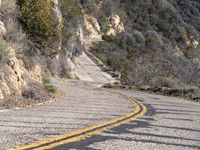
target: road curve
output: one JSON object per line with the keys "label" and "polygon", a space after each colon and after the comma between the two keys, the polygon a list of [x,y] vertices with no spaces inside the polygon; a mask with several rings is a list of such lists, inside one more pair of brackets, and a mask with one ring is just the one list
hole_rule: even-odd
{"label": "road curve", "polygon": [[140,150],[156,149],[163,150],[196,150],[200,149],[200,104],[177,98],[168,97],[140,92],[131,90],[121,90],[113,89],[107,90],[99,88],[98,84],[107,82],[113,79],[108,75],[103,74],[96,65],[85,55],[83,55],[78,66],[77,73],[82,81],[74,81],[62,82],[58,79],[53,79],[53,83],[60,89],[66,92],[66,96],[60,100],[31,108],[19,110],[0,111],[0,149],[6,149],[18,146],[19,150],[24,148],[19,145],[25,145],[29,149],[49,149],[64,150],[68,149],[111,150],[131,150],[135,149]]}
{"label": "road curve", "polygon": [[102,133],[109,130],[120,126],[124,124],[126,124],[132,121],[134,121],[141,117],[147,112],[147,108],[141,103],[136,100],[132,99],[121,94],[115,93],[127,100],[135,107],[133,111],[121,117],[110,120],[106,122],[91,126],[80,130],[74,131],[70,133],[65,134],[52,138],[51,138],[44,140],[39,141],[29,144],[23,146],[15,147],[17,148],[12,148],[12,150],[29,149],[35,149],[39,150],[50,149],[54,148],[68,144],[77,142],[82,141],[90,137],[101,134]]}
{"label": "road curve", "polygon": [[18,146],[53,137],[88,127],[95,124],[99,124],[126,115],[135,110],[135,106],[130,104],[131,103],[121,96],[111,92],[103,90],[97,87],[96,83],[90,83],[78,81],[70,81],[66,83],[62,83],[59,79],[55,79],[51,82],[61,90],[66,91],[66,95],[60,100],[31,108],[27,108],[19,110],[15,110],[3,111],[0,112],[0,141],[1,149],[6,149]]}

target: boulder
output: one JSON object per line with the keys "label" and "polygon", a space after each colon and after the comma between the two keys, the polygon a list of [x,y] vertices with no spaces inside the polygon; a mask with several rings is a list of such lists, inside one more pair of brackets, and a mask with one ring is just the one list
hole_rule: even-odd
{"label": "boulder", "polygon": [[199,43],[192,35],[186,43],[188,47],[188,48],[192,48],[197,49],[197,48],[199,44]]}
{"label": "boulder", "polygon": [[119,33],[125,32],[124,26],[122,20],[121,22],[121,18],[117,15],[112,15],[109,20],[110,20],[109,25],[109,29],[107,33],[108,36],[112,35],[115,36]]}

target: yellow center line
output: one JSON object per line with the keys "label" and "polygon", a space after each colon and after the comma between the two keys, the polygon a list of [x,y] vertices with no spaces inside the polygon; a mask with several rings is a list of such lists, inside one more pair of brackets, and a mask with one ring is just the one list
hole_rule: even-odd
{"label": "yellow center line", "polygon": [[[31,149],[40,150],[51,149],[62,145],[71,143],[81,141],[90,137],[101,134],[103,132],[108,130],[130,122],[136,120],[141,117],[147,112],[147,108],[141,103],[134,99],[134,100],[129,98],[126,96],[120,93],[113,92],[108,90],[104,90],[107,91],[117,94],[122,97],[129,101],[130,103],[134,105],[134,111],[127,114],[119,118],[114,119],[100,124],[94,125],[91,126],[80,130],[75,131],[62,135],[52,138],[46,139],[29,144],[22,146],[21,146],[14,148],[9,149],[11,150],[20,150]],[[99,79],[91,73],[90,76],[95,80],[96,80],[98,83]],[[82,67],[90,73],[90,70],[86,68],[81,64],[80,63],[81,67]]]}
{"label": "yellow center line", "polygon": [[50,149],[63,145],[75,142],[84,140],[95,135],[98,135],[102,133],[103,132],[108,130],[119,126],[123,124],[126,124],[132,121],[136,120],[145,114],[147,110],[145,106],[143,105],[142,104],[143,111],[139,114],[135,116],[121,122],[116,123],[111,125],[107,127],[104,127],[99,129],[85,134],[75,137],[62,141],[56,143],[50,144],[50,145],[34,149],[37,150],[45,150]]}
{"label": "yellow center line", "polygon": [[[38,150],[41,149],[41,150],[48,149],[62,145],[78,141],[83,140],[94,135],[97,135],[105,131],[127,123],[135,120],[142,116],[147,112],[147,108],[142,104],[137,101],[138,100],[133,100],[127,97],[120,94],[121,96],[126,97],[126,99],[130,101],[135,107],[135,110],[132,112],[119,118],[114,119],[101,124],[95,125],[79,130],[67,134],[61,135],[56,137],[43,140],[30,144],[22,146],[21,146],[14,148],[9,149],[12,150],[21,150],[30,149],[35,147],[39,147],[38,149]],[[72,136],[77,136],[75,137],[70,138]],[[44,147],[40,147],[40,146],[45,145]],[[141,110],[140,106],[141,108],[142,106],[142,112]],[[137,114],[137,115],[133,116],[134,114]],[[95,131],[95,128],[99,128],[97,129]],[[60,140],[64,139],[63,140],[63,141]],[[83,133],[86,132],[88,133]],[[67,139],[66,138],[70,137]],[[54,144],[49,144],[52,143]],[[138,114],[136,113],[140,113]],[[133,117],[131,117],[132,115]],[[64,140],[65,138],[66,140]],[[79,135],[80,134],[82,135]],[[56,142],[57,141],[59,142]],[[53,143],[54,142],[56,143]],[[49,146],[46,146],[47,145]]]}
{"label": "yellow center line", "polygon": [[[109,90],[104,90],[107,91],[117,94],[122,97],[126,99],[135,106],[135,110],[132,112],[119,118],[108,121],[104,123],[95,125],[79,130],[67,134],[61,135],[56,137],[43,140],[26,145],[17,147],[16,148],[12,148],[9,150],[21,150],[30,149],[35,147],[39,147],[34,149],[41,150],[48,149],[56,147],[61,145],[70,143],[83,140],[94,135],[97,135],[105,131],[129,122],[137,119],[142,116],[146,113],[147,109],[144,105],[140,103],[136,100],[133,100],[124,95],[120,93],[113,92]],[[137,114],[139,111],[140,111],[140,106],[142,106],[142,111],[141,113]],[[96,128],[101,128],[93,131],[90,131]],[[44,145],[49,145],[47,146],[40,147],[40,146]],[[63,139],[69,138],[69,139],[65,140]],[[84,132],[88,132],[89,133],[85,133],[84,135]],[[138,115],[134,116],[133,115],[135,114]],[[71,138],[71,136],[76,136]],[[78,134],[82,134],[83,135],[81,135]],[[78,136],[75,135],[79,135],[80,136]],[[60,142],[55,142],[58,141]],[[49,144],[52,143],[54,144]]]}

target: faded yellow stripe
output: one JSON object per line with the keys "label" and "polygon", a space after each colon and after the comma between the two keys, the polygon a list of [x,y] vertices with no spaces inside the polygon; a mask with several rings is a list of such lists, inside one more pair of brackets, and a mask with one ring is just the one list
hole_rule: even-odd
{"label": "faded yellow stripe", "polygon": [[85,129],[75,131],[64,135],[58,136],[54,138],[51,138],[39,141],[28,145],[21,146],[14,148],[9,149],[11,150],[19,150],[26,149],[39,146],[45,144],[50,143],[54,141],[59,140],[72,136],[83,133],[84,132],[86,132],[95,128],[97,128],[107,125],[112,124],[118,121],[129,117],[139,112],[140,110],[140,109],[139,105],[135,102],[133,100],[132,104],[133,102],[135,106],[135,110],[132,112],[119,118],[111,120],[101,124],[90,126],[92,127],[84,128]]}
{"label": "faded yellow stripe", "polygon": [[74,137],[66,140],[51,144],[47,146],[41,147],[34,150],[45,150],[50,149],[63,145],[79,141],[81,141],[90,137],[92,137],[92,136],[101,134],[103,132],[108,130],[119,126],[123,124],[126,124],[132,121],[136,120],[142,116],[147,112],[147,108],[143,105],[142,104],[143,111],[139,114],[133,117],[118,123],[113,124],[107,127],[104,127],[95,131],[90,132],[79,136],[78,137]]}
{"label": "faded yellow stripe", "polygon": [[[94,135],[96,135],[100,134],[105,131],[130,122],[131,121],[133,121],[139,118],[144,115],[147,111],[147,108],[142,104],[139,105],[137,100],[135,100],[135,101],[120,93],[117,93],[109,90],[105,90],[119,95],[120,96],[128,100],[129,100],[129,102],[135,106],[135,110],[132,112],[119,118],[114,119],[101,124],[94,125],[83,129],[72,132],[67,134],[61,135],[56,137],[43,140],[26,145],[17,147],[16,148],[12,148],[9,150],[20,150],[29,149],[40,146],[41,145],[50,143],[55,141],[60,140],[86,132],[94,129],[97,128],[101,128],[96,130],[94,131],[89,132],[79,136],[71,138],[66,140],[51,144],[50,145],[38,148],[37,150],[41,150],[50,149],[61,145],[70,143],[83,140]],[[85,68],[81,63],[80,66],[87,70],[91,77],[98,82],[99,80],[91,73],[89,69]],[[138,113],[140,110],[140,105],[142,106],[143,110],[141,113],[131,118],[128,117]],[[119,122],[117,121],[123,120],[125,121],[123,121]],[[129,118],[130,119],[124,120],[127,118]],[[108,127],[104,127],[102,127],[104,126],[106,126]],[[111,125],[109,126],[106,125]]]}
{"label": "faded yellow stripe", "polygon": [[[75,136],[75,135],[83,133],[94,129],[97,128],[103,127],[101,129],[94,131],[90,133],[84,135],[93,134],[91,135],[97,135],[93,133],[102,133],[102,132],[111,129],[109,128],[114,128],[115,126],[116,125],[118,126],[124,123],[124,121],[120,122],[121,123],[115,123],[122,120],[128,118],[133,115],[138,113],[140,110],[140,105],[144,108],[143,109],[143,112],[141,113],[142,114],[147,111],[146,107],[143,104],[138,104],[135,99],[135,101],[120,93],[118,93],[118,94],[126,99],[135,106],[135,110],[132,112],[119,118],[114,119],[101,124],[94,125],[83,129],[72,132],[67,134],[61,135],[56,137],[43,140],[32,143],[27,145],[21,146],[14,148],[9,149],[12,150],[20,150],[27,149],[40,146],[41,145],[50,143],[59,140],[63,140],[61,139],[67,138],[71,136]],[[87,138],[83,135],[79,135],[81,136],[75,137],[78,138]],[[102,126],[106,126],[110,124],[114,124],[108,127],[104,127]],[[69,140],[73,141],[74,138],[71,138],[67,140]],[[115,93],[115,94],[117,93],[113,92],[111,93]],[[138,117],[140,114],[137,115]],[[131,120],[127,122],[129,122],[132,120],[128,119]],[[101,132],[102,129],[103,131]]]}

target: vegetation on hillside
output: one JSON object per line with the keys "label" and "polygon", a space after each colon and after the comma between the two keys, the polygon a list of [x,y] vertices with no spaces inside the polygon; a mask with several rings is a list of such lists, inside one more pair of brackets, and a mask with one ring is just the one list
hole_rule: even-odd
{"label": "vegetation on hillside", "polygon": [[[120,71],[122,74],[122,81],[128,84],[143,85],[149,85],[155,87],[184,88],[193,87],[198,87],[200,84],[200,62],[199,47],[188,46],[189,41],[194,40],[199,41],[200,32],[199,28],[200,20],[200,2],[196,0],[186,1],[188,0],[147,0],[128,0],[124,1],[120,0],[116,0],[106,7],[111,11],[104,11],[103,17],[107,17],[107,12],[111,12],[111,14],[116,14],[120,16],[125,27],[125,32],[118,34],[116,37],[108,36],[103,37],[104,41],[94,45],[92,51],[101,59],[114,69]],[[106,0],[102,1],[108,4]]]}
{"label": "vegetation on hillside", "polygon": [[20,7],[20,12],[21,14],[20,19],[25,29],[29,35],[29,38],[34,42],[34,46],[39,49],[42,50],[42,54],[48,55],[49,56],[54,55],[58,52],[60,44],[61,38],[61,31],[62,25],[59,21],[54,19],[53,16],[53,2],[52,4],[50,0],[42,0],[44,1],[38,0],[19,0],[18,3]]}
{"label": "vegetation on hillside", "polygon": [[8,45],[5,40],[4,40],[0,38],[0,62],[4,60],[2,59],[5,59],[8,54]]}
{"label": "vegetation on hillside", "polygon": [[50,79],[48,77],[44,77],[43,80],[43,84],[45,89],[49,92],[53,94],[55,94],[57,92],[57,88],[53,85],[51,83]]}

